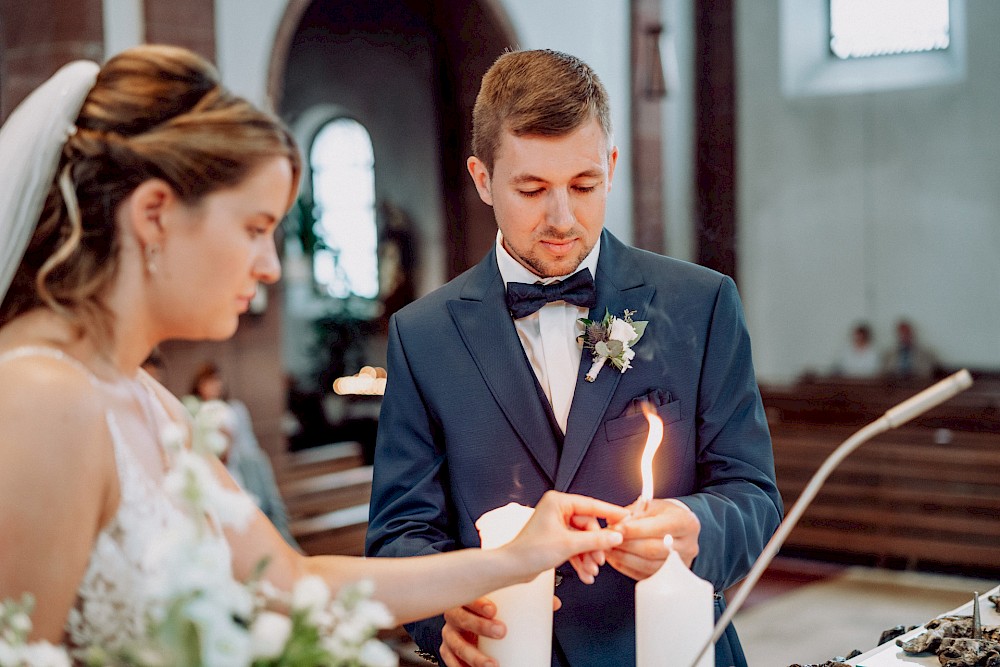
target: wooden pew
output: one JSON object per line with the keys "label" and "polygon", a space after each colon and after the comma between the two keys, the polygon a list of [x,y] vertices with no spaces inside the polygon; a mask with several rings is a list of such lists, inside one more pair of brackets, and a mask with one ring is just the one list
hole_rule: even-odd
{"label": "wooden pew", "polygon": [[[373,466],[365,464],[361,443],[340,442],[287,453],[276,471],[280,490],[285,501],[290,521],[288,528],[306,555],[336,554],[358,556],[364,555],[364,543],[368,522]],[[388,644],[400,656],[400,665],[430,665],[415,653],[416,646],[402,627],[379,632],[379,639]]]}
{"label": "wooden pew", "polygon": [[[895,560],[909,567],[934,564],[979,569],[1000,568],[1000,433],[970,431],[944,431],[918,426],[898,429],[881,434],[852,453],[831,476],[787,540],[785,551],[798,549],[865,556],[880,564]],[[856,429],[839,425],[791,424],[771,423],[777,480],[786,508],[790,507],[826,457]]]}
{"label": "wooden pew", "polygon": [[[789,386],[761,384],[760,390],[770,421],[790,423],[837,424],[860,426],[876,419],[888,409],[930,385],[933,381],[805,379]],[[972,387],[941,405],[916,418],[910,425],[924,427],[1000,433],[1000,381],[981,372],[973,373],[974,383]]]}
{"label": "wooden pew", "polygon": [[[898,430],[881,435],[852,454],[830,478],[786,544],[786,550],[820,551],[832,555],[861,555],[883,563],[892,560],[912,566],[929,563],[1000,572],[997,527],[1000,523],[1000,466],[1000,373],[973,370],[974,386]],[[773,437],[779,488],[788,507],[828,454],[859,427],[881,416],[886,410],[928,386],[931,381],[805,379],[790,386],[760,385]]]}
{"label": "wooden pew", "polygon": [[334,554],[363,555],[372,477],[372,466],[363,464],[362,446],[354,441],[320,446],[287,454],[278,472],[279,488],[285,501],[290,523],[290,531],[306,554]]}
{"label": "wooden pew", "polygon": [[286,453],[276,471],[280,486],[292,481],[364,465],[361,443],[350,441],[334,443]]}
{"label": "wooden pew", "polygon": [[367,527],[369,505],[366,503],[345,507],[314,516],[292,521],[290,525],[291,532],[307,555],[336,554],[360,556],[364,554],[364,543]]}
{"label": "wooden pew", "polygon": [[310,517],[335,509],[361,504],[367,504],[370,499],[373,467],[369,466],[357,466],[346,469],[303,478],[285,483],[281,487],[282,494],[286,501],[289,518],[293,520]]}

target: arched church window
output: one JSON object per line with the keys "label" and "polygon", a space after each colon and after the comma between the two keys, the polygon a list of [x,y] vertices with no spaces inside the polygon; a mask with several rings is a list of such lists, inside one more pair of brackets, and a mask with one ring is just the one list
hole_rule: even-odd
{"label": "arched church window", "polygon": [[367,129],[353,118],[341,117],[329,121],[320,128],[311,144],[309,156],[311,169],[316,241],[312,258],[313,277],[318,288],[327,295],[339,299],[361,298],[375,299],[379,292],[373,144]]}
{"label": "arched church window", "polygon": [[835,56],[842,59],[874,57],[943,50],[948,48],[950,40],[949,0],[830,0],[830,49]]}

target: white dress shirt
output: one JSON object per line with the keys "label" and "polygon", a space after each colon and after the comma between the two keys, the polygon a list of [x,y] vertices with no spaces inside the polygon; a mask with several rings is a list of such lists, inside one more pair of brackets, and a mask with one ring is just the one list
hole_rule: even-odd
{"label": "white dress shirt", "polygon": [[[588,317],[589,310],[560,300],[547,304],[534,314],[514,321],[521,343],[542,389],[549,401],[558,424],[565,434],[570,407],[573,399],[582,351],[582,343],[577,339],[583,330],[577,319]],[[507,252],[502,243],[502,234],[498,232],[496,242],[496,252],[499,270],[505,285],[510,282],[552,284],[586,268],[595,279],[600,247],[599,237],[593,249],[574,271],[564,276],[541,278],[523,266]]]}

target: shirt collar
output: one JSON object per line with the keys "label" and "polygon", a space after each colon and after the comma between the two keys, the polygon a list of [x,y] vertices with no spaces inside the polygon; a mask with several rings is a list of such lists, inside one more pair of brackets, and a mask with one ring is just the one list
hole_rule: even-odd
{"label": "shirt collar", "polygon": [[544,284],[548,284],[565,279],[566,277],[586,268],[590,270],[591,275],[596,281],[596,268],[600,252],[601,241],[600,235],[591,251],[584,259],[571,273],[561,276],[542,278],[536,275],[511,256],[502,243],[502,233],[498,230],[496,238],[496,252],[498,267],[505,285],[511,282],[532,284],[540,281]]}

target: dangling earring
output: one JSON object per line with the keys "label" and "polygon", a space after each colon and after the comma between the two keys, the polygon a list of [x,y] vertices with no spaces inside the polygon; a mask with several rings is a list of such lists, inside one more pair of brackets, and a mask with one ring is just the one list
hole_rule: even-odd
{"label": "dangling earring", "polygon": [[146,267],[147,272],[151,275],[155,275],[157,273],[158,269],[156,262],[156,257],[159,251],[159,246],[154,244],[145,247],[144,251]]}

